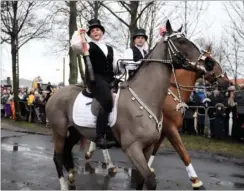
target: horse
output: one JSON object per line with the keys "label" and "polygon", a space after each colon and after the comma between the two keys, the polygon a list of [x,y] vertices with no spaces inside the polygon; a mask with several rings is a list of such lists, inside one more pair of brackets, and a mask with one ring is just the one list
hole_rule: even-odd
{"label": "horse", "polygon": [[[160,146],[165,138],[167,137],[171,144],[179,155],[186,167],[187,172],[192,184],[193,189],[204,189],[203,183],[198,177],[191,163],[190,157],[182,141],[178,131],[182,127],[183,119],[183,113],[177,111],[176,109],[179,103],[181,105],[188,101],[191,93],[193,91],[196,80],[202,76],[202,73],[197,70],[193,70],[190,68],[186,69],[182,69],[172,70],[170,82],[170,86],[166,98],[162,103],[163,107],[163,119],[164,117],[163,125],[163,129],[161,133],[161,137],[154,146],[153,151],[148,163],[149,167],[151,167],[156,154]],[[209,46],[207,50],[203,52],[202,59],[206,61],[206,67],[205,80],[211,83],[226,87],[230,82],[226,74],[222,70],[220,65],[211,55],[211,46]],[[96,150],[95,143],[91,142],[88,152],[86,152],[85,157],[87,159],[91,158],[92,154]],[[109,171],[116,172],[115,167],[112,163],[110,158],[109,153],[106,153],[107,157],[105,161],[109,164]],[[151,169],[153,172],[154,170],[152,167]],[[177,83],[178,80],[181,84]]]}
{"label": "horse", "polygon": [[[154,145],[160,137],[162,128],[162,103],[167,95],[167,90],[170,84],[170,80],[171,68],[175,66],[180,67],[184,65],[189,65],[203,70],[203,61],[199,60],[201,53],[194,43],[187,39],[181,32],[182,27],[174,32],[168,19],[166,26],[168,32],[165,37],[160,40],[148,56],[146,61],[140,65],[131,79],[125,82],[119,83],[119,88],[114,100],[114,106],[109,118],[109,123],[115,138],[120,145],[121,149],[128,157],[137,170],[136,185],[136,189],[143,189],[144,183],[147,189],[156,189],[156,177],[155,173],[151,171],[147,163],[152,153]],[[75,187],[75,172],[72,154],[72,147],[80,140],[86,139],[94,142],[96,136],[95,121],[91,112],[91,107],[89,104],[93,99],[86,97],[81,93],[82,88],[75,85],[70,85],[58,90],[48,101],[46,105],[46,114],[52,131],[52,135],[54,143],[54,154],[53,159],[57,172],[60,183],[61,190],[67,190],[68,186],[63,174],[63,167],[68,171],[68,181],[70,188]],[[77,107],[81,110],[77,113],[74,112]]]}

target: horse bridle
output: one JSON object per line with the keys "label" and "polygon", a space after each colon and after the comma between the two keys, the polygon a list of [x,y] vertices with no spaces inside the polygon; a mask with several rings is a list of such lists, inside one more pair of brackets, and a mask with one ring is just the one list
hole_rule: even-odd
{"label": "horse bridle", "polygon": [[[193,62],[186,58],[177,48],[172,40],[173,37],[175,37],[179,38],[184,37],[185,39],[185,35],[183,33],[179,32],[175,32],[171,34],[166,33],[164,37],[164,42],[168,43],[168,48],[169,58],[171,59],[149,59],[151,58],[144,59],[140,59],[140,61],[158,62],[163,63],[170,64],[173,68],[173,62],[180,63],[185,63],[181,65],[185,68],[190,68],[196,71],[200,71],[201,72],[203,76],[207,74],[209,74],[212,76],[216,74],[213,72],[214,71],[208,72],[204,65],[200,64],[201,62],[205,62],[206,60],[209,56],[207,56],[204,54],[208,52],[206,51],[201,51],[199,50],[201,53],[199,57],[196,62]],[[217,82],[218,78],[223,77],[224,77],[226,73],[225,72],[217,76],[214,76],[214,79],[212,83]],[[122,61],[132,61],[129,59],[119,59]],[[192,42],[196,47],[196,48],[200,49],[195,45],[196,44]],[[215,60],[211,57],[212,60],[214,61]],[[176,58],[176,60],[173,59]]]}
{"label": "horse bridle", "polygon": [[[205,75],[210,74],[208,75],[213,76],[213,81],[212,79],[211,84],[215,84],[214,83],[218,84],[217,82],[219,78],[224,78],[226,74],[226,73],[225,71],[218,75],[217,76],[213,70],[212,71],[208,71],[204,74],[202,75]],[[207,58],[211,58],[209,59],[216,63],[218,63],[215,59],[211,57],[211,55],[206,56],[203,54],[208,53],[209,55],[209,52],[207,51],[203,51],[202,61],[203,60],[205,62]]]}
{"label": "horse bridle", "polygon": [[[226,74],[226,72],[222,72],[222,73],[216,76],[215,72],[213,71],[206,71],[208,70],[204,66],[200,64],[201,61],[206,62],[206,59],[209,58],[214,62],[217,63],[217,61],[210,56],[207,56],[204,54],[209,52],[205,51],[200,51],[202,52],[199,57],[197,61],[198,62],[192,62],[187,59],[184,55],[182,55],[176,47],[171,39],[171,38],[176,36],[177,38],[184,37],[185,37],[183,33],[177,32],[179,33],[174,33],[170,35],[165,34],[164,41],[168,42],[169,47],[168,49],[170,57],[171,62],[172,64],[173,58],[172,60],[172,55],[179,58],[184,63],[184,60],[187,61],[188,66],[187,64],[185,67],[186,68],[189,66],[196,70],[200,70],[201,73],[202,71],[202,75],[203,77],[208,74],[212,76],[213,76],[213,80],[211,80],[211,84],[215,84],[214,83],[218,84],[217,82],[219,78],[223,78]],[[197,47],[194,43],[193,44]],[[184,64],[182,65],[184,66]]]}
{"label": "horse bridle", "polygon": [[[201,61],[205,61],[204,53],[201,53],[199,57],[196,62],[193,62],[188,59],[183,55],[182,54],[177,48],[171,38],[175,37],[179,38],[184,37],[185,39],[185,35],[182,33],[178,32],[170,35],[166,33],[166,34],[164,37],[164,42],[167,42],[168,44],[168,50],[171,63],[172,65],[173,59],[174,56],[177,60],[176,62],[178,63],[180,62],[185,63],[181,65],[185,68],[189,67],[189,66],[195,70],[199,70],[205,73],[207,72],[207,71],[204,66],[200,64]],[[198,48],[194,43],[193,43],[196,47],[197,48]]]}

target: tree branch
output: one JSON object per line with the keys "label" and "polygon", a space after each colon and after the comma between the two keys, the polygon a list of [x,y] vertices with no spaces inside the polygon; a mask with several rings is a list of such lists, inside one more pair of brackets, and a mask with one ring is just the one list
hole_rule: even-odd
{"label": "tree branch", "polygon": [[130,9],[129,8],[129,4],[123,1],[119,1],[120,4],[127,10],[130,15],[132,14]]}
{"label": "tree branch", "polygon": [[127,24],[122,18],[121,18],[117,15],[108,7],[102,2],[101,1],[101,5],[104,7],[113,15],[126,26],[129,28],[128,22]]}
{"label": "tree branch", "polygon": [[29,2],[28,5],[28,7],[25,14],[24,19],[23,19],[21,24],[20,25],[17,33],[19,33],[23,27],[23,25],[24,25],[27,18],[30,12],[29,8],[32,6],[33,6],[33,2]]}
{"label": "tree branch", "polygon": [[136,23],[137,21],[141,16],[145,10],[146,9],[155,2],[153,1],[152,1],[148,3],[141,11],[138,15],[136,19]]}

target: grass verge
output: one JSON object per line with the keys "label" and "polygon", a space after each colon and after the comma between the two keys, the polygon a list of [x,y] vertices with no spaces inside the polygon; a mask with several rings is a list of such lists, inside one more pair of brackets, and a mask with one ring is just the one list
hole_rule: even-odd
{"label": "grass verge", "polygon": [[[181,134],[181,137],[183,142],[186,147],[187,150],[192,151],[198,151],[210,153],[221,154],[228,156],[238,157],[244,157],[244,144],[242,143],[236,142],[229,140],[221,140],[209,139],[204,137],[192,135],[189,135]],[[169,141],[168,142],[167,138],[161,146],[167,148],[173,148]]]}
{"label": "grass verge", "polygon": [[1,122],[6,123],[10,125],[13,125],[15,127],[17,126],[18,127],[22,129],[22,130],[25,129],[27,131],[34,132],[38,133],[43,134],[51,135],[52,131],[44,126],[38,124],[26,122],[27,121],[15,121],[11,119],[2,119]]}
{"label": "grass verge", "polygon": [[[226,156],[240,157],[244,157],[244,144],[228,140],[218,140],[205,138],[205,137],[190,135],[181,134],[181,137],[183,142],[186,147],[187,150],[192,151],[196,151],[205,152],[209,153],[222,154]],[[51,135],[51,129],[49,129],[40,125],[23,121],[20,121],[16,122],[10,119],[2,119],[2,122],[8,123],[9,124],[15,126],[34,132]],[[173,149],[173,148],[169,141],[166,139],[161,146],[161,147]]]}

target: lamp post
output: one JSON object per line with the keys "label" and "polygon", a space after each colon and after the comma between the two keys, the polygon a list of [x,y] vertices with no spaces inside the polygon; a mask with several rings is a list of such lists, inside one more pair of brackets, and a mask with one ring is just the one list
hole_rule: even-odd
{"label": "lamp post", "polygon": [[[65,86],[65,57],[63,57],[63,71],[62,75],[63,77],[62,76],[63,80],[63,86]],[[57,68],[56,71],[60,71],[62,69]]]}
{"label": "lamp post", "polygon": [[65,87],[65,57],[63,57],[63,84]]}

